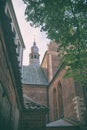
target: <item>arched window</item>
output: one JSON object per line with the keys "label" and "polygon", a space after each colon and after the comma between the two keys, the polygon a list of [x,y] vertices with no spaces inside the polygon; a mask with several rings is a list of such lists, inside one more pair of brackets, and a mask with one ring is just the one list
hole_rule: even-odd
{"label": "arched window", "polygon": [[53,94],[53,110],[54,120],[57,120],[58,119],[58,115],[57,104],[57,100],[56,89],[54,87]]}
{"label": "arched window", "polygon": [[60,82],[59,81],[57,89],[58,93],[58,118],[62,118],[64,115],[63,104],[62,91],[62,86]]}
{"label": "arched window", "polygon": [[35,60],[37,57],[35,54],[34,56]]}

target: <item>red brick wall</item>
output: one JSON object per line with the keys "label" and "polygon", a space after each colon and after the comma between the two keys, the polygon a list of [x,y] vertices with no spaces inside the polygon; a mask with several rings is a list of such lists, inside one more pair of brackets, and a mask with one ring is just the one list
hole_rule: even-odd
{"label": "red brick wall", "polygon": [[47,77],[49,82],[51,81],[51,80],[55,74],[58,68],[59,60],[59,58],[57,52],[53,51],[47,51],[47,53],[46,53],[42,64],[41,65]]}
{"label": "red brick wall", "polygon": [[43,61],[41,65],[45,72],[48,78],[49,83],[55,74],[58,68],[59,63],[59,59],[58,55],[57,50],[58,45],[54,42],[50,42],[48,45],[48,49],[46,53],[45,54]]}
{"label": "red brick wall", "polygon": [[57,52],[58,45],[53,41],[51,41],[48,45],[48,51],[53,51]]}
{"label": "red brick wall", "polygon": [[57,54],[56,55],[52,55],[52,70],[53,76],[54,76],[58,69],[59,62],[59,58]]}
{"label": "red brick wall", "polygon": [[[58,83],[60,82],[62,86],[62,95],[63,103],[64,117],[67,118],[75,120],[77,120],[76,113],[74,109],[74,105],[72,100],[74,100],[72,99],[76,96],[75,92],[75,88],[73,80],[68,78],[69,79],[63,79],[62,77],[64,73],[64,71],[62,72],[55,77],[55,78],[52,82],[49,88],[49,100],[50,114],[50,118],[49,116],[50,120],[50,121],[54,121],[54,114],[53,109],[54,111],[53,100],[53,93],[54,87],[57,91]],[[57,102],[58,100],[58,92],[57,94],[56,98],[57,96]],[[57,104],[57,111],[58,109],[58,102]]]}
{"label": "red brick wall", "polygon": [[[52,42],[48,45],[48,49],[46,53],[45,54],[43,61],[41,65],[45,68],[45,64],[46,66],[48,79],[50,83],[51,80],[51,84],[50,84],[48,93],[49,95],[49,117],[50,121],[53,121],[59,118],[60,118],[61,112],[64,111],[64,117],[72,120],[76,121],[78,120],[77,115],[76,104],[78,105],[78,101],[77,103],[74,102],[77,102],[73,100],[75,97],[80,96],[78,97],[83,98],[83,91],[82,89],[78,84],[74,83],[73,79],[69,78],[65,79],[66,78],[63,78],[65,71],[59,72],[56,76],[55,78],[55,73],[56,73],[59,67],[60,59],[58,56],[58,53],[56,52],[57,48],[57,45],[53,42]],[[59,82],[61,83],[62,87],[62,94],[63,106],[63,111],[62,109],[61,107],[61,110],[59,110],[58,92],[59,85],[58,87]],[[56,100],[54,100],[53,91],[55,90],[56,92]],[[83,105],[84,105],[84,101],[83,100]],[[56,108],[54,107],[57,106]],[[60,105],[62,106],[62,104]],[[84,110],[84,106],[83,107]]]}
{"label": "red brick wall", "polygon": [[47,87],[45,86],[39,86],[27,85],[23,85],[23,93],[30,97],[31,98],[38,103],[45,105],[47,105]]}

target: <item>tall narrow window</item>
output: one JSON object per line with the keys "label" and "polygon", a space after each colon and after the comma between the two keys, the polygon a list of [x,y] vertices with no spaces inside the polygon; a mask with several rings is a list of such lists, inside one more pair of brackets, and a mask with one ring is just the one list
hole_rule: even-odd
{"label": "tall narrow window", "polygon": [[54,89],[53,92],[53,105],[54,115],[53,113],[54,117],[54,120],[57,120],[58,119],[58,115],[57,104],[57,100],[56,89]]}
{"label": "tall narrow window", "polygon": [[7,12],[6,13],[8,17],[12,20],[11,17],[10,12],[7,8]]}
{"label": "tall narrow window", "polygon": [[59,81],[57,89],[58,91],[58,118],[62,118],[64,115],[63,104],[62,91],[62,86],[60,82]]}
{"label": "tall narrow window", "polygon": [[14,26],[13,28],[13,32],[15,37],[16,37],[16,32]]}
{"label": "tall narrow window", "polygon": [[18,41],[18,53],[20,56],[20,43]]}

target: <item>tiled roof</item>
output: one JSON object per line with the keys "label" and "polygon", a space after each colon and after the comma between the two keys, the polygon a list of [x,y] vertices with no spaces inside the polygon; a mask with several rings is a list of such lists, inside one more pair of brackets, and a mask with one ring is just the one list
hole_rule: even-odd
{"label": "tiled roof", "polygon": [[47,86],[48,84],[47,78],[46,77],[42,69],[39,65],[35,64],[31,64],[28,66],[23,66],[22,77],[22,83],[25,84],[32,84],[39,85],[43,85]]}
{"label": "tiled roof", "polygon": [[26,110],[37,110],[44,111],[48,111],[48,110],[47,106],[42,105],[38,103],[37,103],[31,99],[31,98],[26,95],[22,96],[24,97],[24,105]]}

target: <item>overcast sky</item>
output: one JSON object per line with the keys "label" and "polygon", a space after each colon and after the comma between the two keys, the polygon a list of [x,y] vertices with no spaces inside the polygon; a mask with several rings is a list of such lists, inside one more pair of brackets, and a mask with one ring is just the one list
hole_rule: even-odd
{"label": "overcast sky", "polygon": [[22,0],[12,0],[14,7],[17,18],[21,32],[26,48],[24,51],[23,62],[24,65],[27,65],[29,62],[29,58],[28,56],[30,52],[31,48],[31,47],[33,44],[34,39],[34,35],[35,35],[36,43],[39,49],[40,57],[40,62],[41,62],[45,52],[47,48],[47,43],[48,45],[49,41],[46,37],[46,34],[39,31],[41,30],[38,28],[35,29],[29,25],[29,22],[26,22],[24,14],[25,8],[25,6]]}

